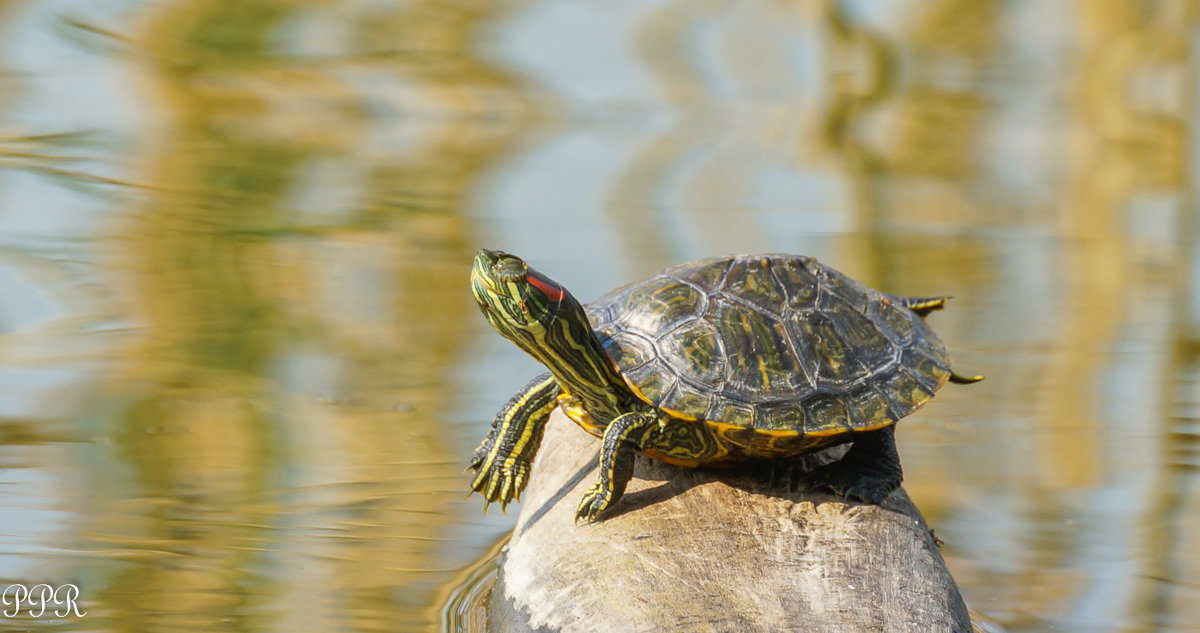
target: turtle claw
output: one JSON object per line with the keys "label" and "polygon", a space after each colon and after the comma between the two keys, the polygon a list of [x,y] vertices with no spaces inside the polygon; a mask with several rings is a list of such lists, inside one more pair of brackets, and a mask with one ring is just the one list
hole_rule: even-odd
{"label": "turtle claw", "polygon": [[525,462],[505,460],[498,463],[492,462],[490,466],[486,465],[484,460],[477,462],[473,460],[470,468],[476,470],[476,475],[471,485],[472,492],[478,492],[485,499],[485,514],[491,503],[499,503],[504,513],[509,503],[520,498],[528,479],[529,464]]}
{"label": "turtle claw", "polygon": [[491,453],[496,441],[495,432],[493,429],[485,438],[474,451],[467,467],[470,470],[479,471],[482,466],[488,461],[488,457]]}
{"label": "turtle claw", "polygon": [[612,501],[612,496],[611,492],[604,489],[600,484],[596,484],[585,493],[576,511],[575,518],[576,524],[582,519],[587,523],[594,522],[597,516],[603,511],[608,508]]}

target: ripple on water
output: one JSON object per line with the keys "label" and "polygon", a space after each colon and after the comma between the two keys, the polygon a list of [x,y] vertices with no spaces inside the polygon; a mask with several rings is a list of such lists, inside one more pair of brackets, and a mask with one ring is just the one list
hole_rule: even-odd
{"label": "ripple on water", "polygon": [[507,536],[495,545],[483,556],[469,567],[465,569],[450,583],[446,586],[445,598],[441,601],[440,619],[442,633],[486,633],[488,629],[488,619],[487,614],[490,595],[497,577],[500,553],[508,541]]}
{"label": "ripple on water", "polygon": [[999,624],[980,614],[972,609],[968,609],[972,625],[972,633],[1008,633],[1006,629]]}

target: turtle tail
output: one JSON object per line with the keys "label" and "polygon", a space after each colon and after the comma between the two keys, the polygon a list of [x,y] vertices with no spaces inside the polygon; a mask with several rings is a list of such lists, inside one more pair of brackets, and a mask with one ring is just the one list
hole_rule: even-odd
{"label": "turtle tail", "polygon": [[[923,318],[931,312],[943,309],[947,300],[954,298],[950,296],[937,296],[935,297],[897,297],[900,303]],[[984,377],[980,375],[965,376],[951,371],[948,381],[958,384],[969,384],[981,381]]]}

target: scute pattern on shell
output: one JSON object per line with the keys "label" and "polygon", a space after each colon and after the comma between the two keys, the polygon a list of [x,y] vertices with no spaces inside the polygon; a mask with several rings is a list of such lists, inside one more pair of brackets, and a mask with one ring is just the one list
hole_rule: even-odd
{"label": "scute pattern on shell", "polygon": [[634,391],[648,402],[681,417],[761,431],[831,435],[887,426],[925,403],[950,376],[945,346],[899,298],[870,288],[810,258],[790,255],[744,255],[701,260],[668,269],[649,279],[615,290],[588,306],[588,315],[607,353]]}

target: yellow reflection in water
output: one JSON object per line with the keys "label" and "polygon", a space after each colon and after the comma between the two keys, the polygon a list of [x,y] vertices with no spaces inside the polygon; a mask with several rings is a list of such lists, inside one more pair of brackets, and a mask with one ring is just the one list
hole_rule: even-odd
{"label": "yellow reflection in water", "polygon": [[[118,503],[87,531],[90,543],[124,563],[93,610],[119,628],[358,630],[396,630],[427,625],[437,586],[456,571],[445,526],[455,522],[447,502],[461,497],[462,444],[442,427],[451,392],[440,374],[460,351],[467,308],[462,266],[474,248],[459,210],[472,180],[520,129],[524,109],[504,75],[466,56],[467,36],[491,9],[417,3],[399,12],[369,6],[333,14],[319,3],[193,1],[162,5],[139,20],[134,38],[144,66],[142,90],[151,101],[153,137],[138,160],[142,188],[115,231],[108,263],[137,332],[92,401],[119,399],[116,444],[134,477]],[[320,30],[332,18],[349,32],[320,52],[286,51],[288,31]],[[425,103],[429,113],[412,116],[410,102]],[[392,121],[369,110],[391,109]]]}
{"label": "yellow reflection in water", "polygon": [[[542,256],[589,271],[588,281],[612,287],[686,258],[742,250],[805,251],[890,292],[957,296],[933,321],[964,372],[989,375],[981,386],[947,391],[900,427],[908,487],[942,537],[956,576],[974,607],[1014,632],[1115,622],[1108,630],[1160,630],[1199,620],[1196,475],[1197,332],[1193,291],[1194,2],[1005,3],[992,0],[929,0],[911,3],[676,1],[610,9],[576,3],[189,1],[138,5],[113,24],[74,14],[46,19],[71,37],[103,42],[137,122],[112,175],[70,155],[78,137],[6,130],[0,136],[0,168],[81,188],[110,205],[101,226],[83,237],[94,278],[79,282],[70,259],[2,241],[0,266],[23,270],[84,317],[45,317],[0,339],[3,358],[57,368],[85,358],[104,368],[49,399],[35,416],[0,411],[0,465],[62,494],[66,553],[20,552],[65,579],[84,578],[93,629],[406,630],[435,627],[438,597],[471,555],[486,550],[476,498],[464,505],[462,466],[488,420],[472,408],[482,379],[462,374],[464,363],[494,376],[519,352],[478,347],[468,334],[485,330],[464,287],[469,255],[487,238],[534,243]],[[560,88],[572,81],[637,86],[605,101]],[[570,209],[538,210],[559,188],[590,184],[600,163],[612,169],[594,189],[565,191]],[[48,4],[3,3],[8,29],[31,29],[15,8]],[[566,153],[581,136],[602,149]]]}

